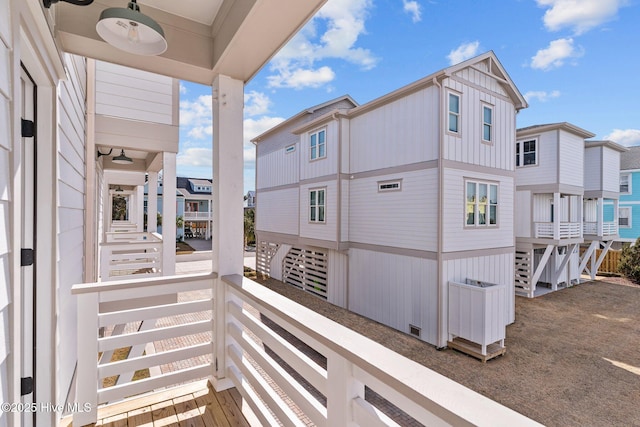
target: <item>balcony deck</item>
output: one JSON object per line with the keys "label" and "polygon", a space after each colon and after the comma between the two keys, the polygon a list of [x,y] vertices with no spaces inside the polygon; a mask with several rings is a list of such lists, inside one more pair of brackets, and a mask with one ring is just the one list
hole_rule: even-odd
{"label": "balcony deck", "polygon": [[[104,407],[98,410],[98,420],[96,426],[107,427],[156,426],[179,425],[206,427],[229,426],[250,426],[249,422],[244,417],[241,409],[242,405],[242,398],[235,388],[216,393],[208,380],[202,380]],[[73,427],[71,416],[61,419],[59,427]]]}

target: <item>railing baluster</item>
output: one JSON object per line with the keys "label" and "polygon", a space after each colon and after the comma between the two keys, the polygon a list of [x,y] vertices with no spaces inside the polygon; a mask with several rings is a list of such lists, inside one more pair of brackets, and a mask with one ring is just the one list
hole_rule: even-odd
{"label": "railing baluster", "polygon": [[98,369],[97,365],[98,349],[98,343],[97,339],[98,325],[99,293],[86,293],[78,296],[78,322],[77,326],[78,338],[78,353],[77,376],[76,398],[81,407],[86,404],[90,405],[90,411],[73,413],[73,425],[82,426],[97,422],[97,411],[98,399],[97,395],[98,385]]}

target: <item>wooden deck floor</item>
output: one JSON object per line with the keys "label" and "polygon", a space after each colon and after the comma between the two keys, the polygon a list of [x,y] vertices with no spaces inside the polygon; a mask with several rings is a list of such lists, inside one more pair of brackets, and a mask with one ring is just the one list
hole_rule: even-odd
{"label": "wooden deck floor", "polygon": [[[98,421],[94,426],[107,427],[124,427],[143,426],[147,427],[172,426],[187,427],[250,426],[240,410],[242,398],[235,388],[220,392],[216,392],[207,380],[203,380],[182,386],[126,401],[103,407],[98,410]],[[70,416],[64,418],[58,426],[62,427],[72,427],[72,421]]]}

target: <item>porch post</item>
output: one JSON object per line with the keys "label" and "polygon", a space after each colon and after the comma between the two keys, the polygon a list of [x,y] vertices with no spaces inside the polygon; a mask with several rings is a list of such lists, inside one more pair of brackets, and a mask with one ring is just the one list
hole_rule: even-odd
{"label": "porch post", "polygon": [[580,224],[579,231],[579,235],[582,240],[584,233],[584,215],[583,211],[584,207],[584,199],[583,195],[579,195],[578,197],[577,210],[577,217],[576,221]]}
{"label": "porch post", "polygon": [[554,211],[555,209],[553,220],[553,238],[556,240],[560,239],[560,225],[561,221],[562,213],[560,202],[560,193],[556,192],[553,195]]}
{"label": "porch post", "polygon": [[147,232],[152,233],[157,232],[157,204],[158,172],[148,172],[148,179],[147,216]]}
{"label": "porch post", "polygon": [[135,197],[136,197],[135,204],[135,213],[136,231],[140,232],[144,232],[144,186],[139,184],[136,188],[136,192]]}
{"label": "porch post", "polygon": [[219,273],[214,285],[214,386],[218,391],[234,386],[226,376],[227,365],[226,352],[226,285],[220,278],[225,275],[236,274],[243,275],[243,122],[244,86],[243,82],[224,75],[219,75],[214,78],[212,90],[213,116],[213,236],[212,244],[213,271]]}
{"label": "porch post", "polygon": [[162,267],[162,276],[169,276],[175,274],[175,263],[176,255],[175,251],[176,243],[176,153],[163,152],[163,191],[162,236],[163,240]]}

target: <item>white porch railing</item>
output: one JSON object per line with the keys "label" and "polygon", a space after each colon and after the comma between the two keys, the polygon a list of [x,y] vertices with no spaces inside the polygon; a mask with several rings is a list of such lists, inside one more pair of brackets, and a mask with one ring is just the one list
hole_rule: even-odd
{"label": "white porch railing", "polygon": [[[72,293],[78,296],[78,345],[77,396],[91,405],[92,411],[74,413],[73,424],[79,426],[96,421],[96,404],[215,374],[218,387],[235,385],[263,425],[302,425],[299,413],[318,426],[343,426],[350,425],[377,426],[397,424],[366,399],[365,386],[424,425],[526,426],[539,424],[412,361],[363,336],[239,275],[226,276],[218,280],[215,272],[204,275],[179,276],[74,286]],[[205,331],[211,331],[212,340],[194,346],[102,365],[96,364],[97,352],[174,337],[186,336]],[[213,310],[212,319],[114,337],[98,338],[98,327],[106,325],[203,311]],[[98,385],[96,379],[184,359],[203,354],[212,354],[212,363],[104,389]],[[151,306],[148,297],[209,288],[224,304],[210,298],[196,301]],[[106,303],[120,305],[126,310],[103,312]],[[301,342],[292,345],[291,335]]]}
{"label": "white porch railing", "polygon": [[604,222],[602,225],[602,233],[598,233],[597,222],[584,222],[583,225],[583,230],[584,234],[594,235],[601,236],[612,236],[618,234],[618,224],[615,222]]}
{"label": "white porch railing", "polygon": [[187,220],[211,220],[212,218],[212,213],[208,212],[204,211],[206,212],[184,212],[184,219]]}
{"label": "white porch railing", "polygon": [[137,224],[129,222],[130,221],[112,221],[110,228],[111,232],[136,232],[137,228]]}
{"label": "white porch railing", "polygon": [[565,239],[574,238],[579,238],[581,235],[582,224],[578,222],[561,222],[560,225],[559,236],[554,236],[554,223],[550,222],[535,222],[535,238]]}
{"label": "white porch railing", "polygon": [[123,279],[139,274],[144,274],[152,276],[160,276],[162,271],[162,236],[156,233],[138,232],[108,232],[106,236],[106,242],[100,245],[100,272],[101,282]]}

